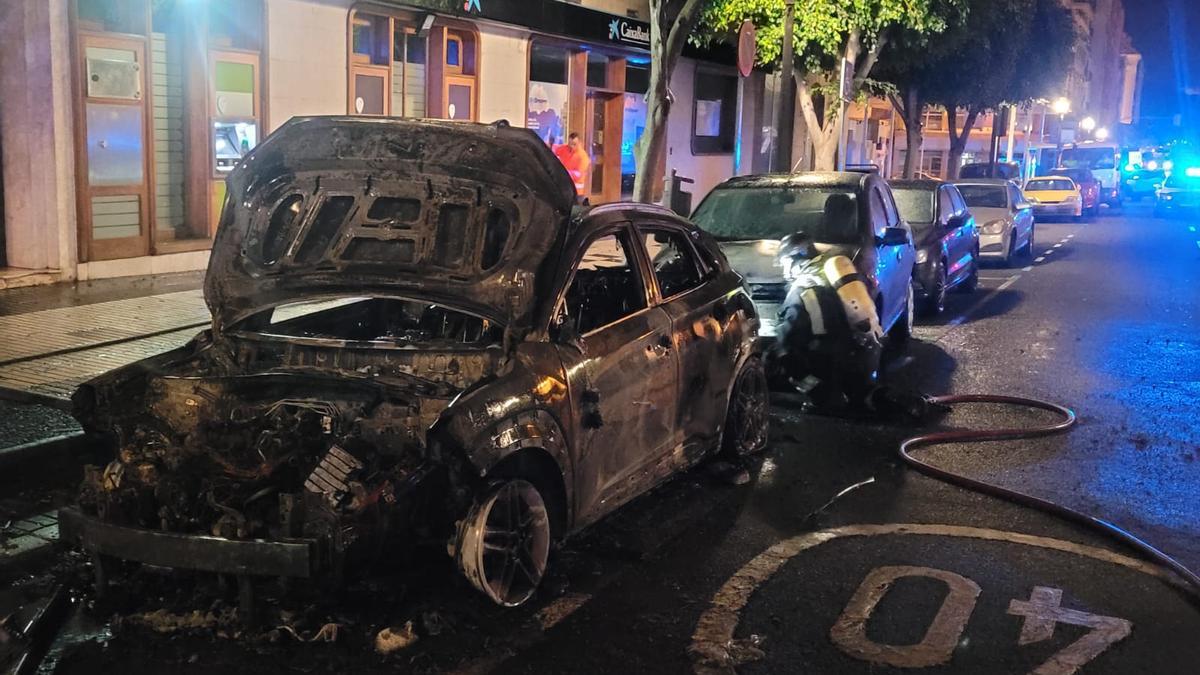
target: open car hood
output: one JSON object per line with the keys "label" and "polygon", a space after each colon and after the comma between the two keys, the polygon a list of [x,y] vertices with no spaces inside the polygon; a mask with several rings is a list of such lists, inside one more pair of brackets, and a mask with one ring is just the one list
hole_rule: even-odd
{"label": "open car hood", "polygon": [[511,326],[525,323],[537,296],[536,271],[552,250],[563,241],[576,195],[571,179],[550,150],[533,132],[500,122],[491,125],[415,120],[332,117],[292,118],[243,159],[227,178],[227,193],[205,280],[205,297],[218,331],[256,311],[291,301],[334,295],[403,295],[466,310]]}

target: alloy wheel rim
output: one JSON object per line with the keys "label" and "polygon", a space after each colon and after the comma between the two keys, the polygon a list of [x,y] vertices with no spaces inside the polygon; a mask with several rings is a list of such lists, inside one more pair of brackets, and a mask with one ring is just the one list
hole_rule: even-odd
{"label": "alloy wheel rim", "polygon": [[739,454],[748,454],[764,444],[767,425],[767,384],[765,375],[759,368],[750,368],[743,371],[738,383],[737,392],[734,401],[734,422],[738,427],[734,430],[738,445],[737,450]]}
{"label": "alloy wheel rim", "polygon": [[524,480],[514,480],[506,483],[487,500],[479,515],[480,525],[475,532],[478,570],[485,586],[484,590],[496,603],[508,606],[518,606],[534,594],[545,572],[549,550],[550,536],[548,516],[541,496],[533,485]]}

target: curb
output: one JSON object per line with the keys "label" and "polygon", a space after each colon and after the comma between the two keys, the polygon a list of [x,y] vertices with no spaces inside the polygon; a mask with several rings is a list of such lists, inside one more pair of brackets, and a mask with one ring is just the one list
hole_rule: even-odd
{"label": "curb", "polygon": [[49,462],[71,457],[85,445],[86,435],[83,431],[77,431],[7,448],[0,448],[0,469],[6,472],[21,469],[34,462],[44,467]]}

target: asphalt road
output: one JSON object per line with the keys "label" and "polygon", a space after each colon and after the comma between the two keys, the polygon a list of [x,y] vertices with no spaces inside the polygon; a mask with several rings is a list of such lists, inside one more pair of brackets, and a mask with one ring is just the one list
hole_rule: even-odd
{"label": "asphalt road", "polygon": [[[201,609],[190,582],[152,573],[117,590],[118,599],[93,611],[101,623],[75,622],[54,655],[55,672],[517,672],[876,672],[1071,673],[1192,673],[1200,656],[1200,605],[1171,577],[1127,549],[1049,516],[934,481],[904,469],[894,458],[896,443],[914,429],[868,422],[802,415],[782,402],[775,405],[771,450],[753,466],[750,483],[734,488],[698,469],[641,498],[566,546],[556,557],[557,573],[533,605],[513,611],[488,607],[440,564],[355,587],[338,607],[324,610],[293,597],[270,605],[269,617],[307,639],[326,621],[341,625],[337,642],[299,642],[286,628],[218,638],[210,630],[154,632],[135,621],[104,625],[111,609]],[[1200,568],[1200,434],[1193,413],[1200,390],[1200,239],[1193,220],[1152,220],[1147,208],[1134,206],[1086,223],[1038,224],[1037,258],[1010,270],[989,266],[977,293],[953,296],[945,317],[920,327],[908,352],[888,368],[891,380],[932,393],[986,392],[1037,396],[1069,404],[1079,413],[1080,425],[1068,435],[1039,440],[933,448],[921,452],[943,466],[1064,503],[1124,526],[1195,568]],[[986,427],[1036,424],[1040,413],[984,408],[954,411],[945,426]],[[371,648],[378,629],[411,621],[418,641],[385,659]]]}

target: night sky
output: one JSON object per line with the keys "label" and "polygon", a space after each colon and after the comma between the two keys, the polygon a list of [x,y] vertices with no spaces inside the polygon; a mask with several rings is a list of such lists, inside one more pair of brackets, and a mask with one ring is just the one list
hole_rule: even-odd
{"label": "night sky", "polygon": [[[1146,129],[1166,127],[1177,113],[1184,116],[1185,126],[1194,131],[1200,118],[1200,82],[1196,81],[1200,74],[1200,2],[1194,0],[1125,0],[1126,28],[1136,48],[1143,54],[1144,82],[1141,110],[1142,124]],[[1190,88],[1192,96],[1183,95]]]}

